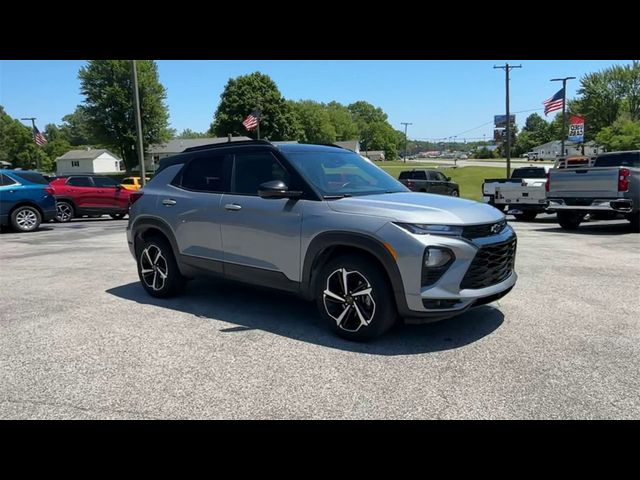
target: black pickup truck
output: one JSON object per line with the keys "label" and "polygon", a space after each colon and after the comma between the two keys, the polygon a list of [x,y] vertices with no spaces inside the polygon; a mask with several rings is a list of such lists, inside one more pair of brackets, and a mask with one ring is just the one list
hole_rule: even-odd
{"label": "black pickup truck", "polygon": [[446,195],[459,197],[459,185],[452,181],[450,177],[446,176],[441,171],[426,169],[414,169],[409,171],[402,171],[398,177],[399,181],[413,191]]}

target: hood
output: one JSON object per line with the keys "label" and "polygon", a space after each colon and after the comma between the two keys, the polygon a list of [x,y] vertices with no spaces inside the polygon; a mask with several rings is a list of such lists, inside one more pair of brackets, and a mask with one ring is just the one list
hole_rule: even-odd
{"label": "hood", "polygon": [[442,195],[431,194],[419,192],[401,192],[397,193],[382,194],[351,197],[327,201],[329,207],[336,212],[384,217],[394,221],[409,223],[460,225],[492,223],[505,218],[502,212],[492,206],[479,202]]}

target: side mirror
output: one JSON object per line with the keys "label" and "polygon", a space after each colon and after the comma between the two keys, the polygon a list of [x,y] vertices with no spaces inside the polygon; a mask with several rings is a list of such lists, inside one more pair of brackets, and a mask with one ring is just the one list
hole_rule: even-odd
{"label": "side mirror", "polygon": [[451,177],[446,177],[446,179],[447,181],[451,181]]}
{"label": "side mirror", "polygon": [[122,189],[123,188],[122,185],[118,184],[116,186],[115,184],[115,189],[118,190]]}
{"label": "side mirror", "polygon": [[283,181],[279,180],[273,180],[261,184],[258,189],[258,194],[261,198],[270,199],[293,198],[300,197],[303,193],[300,191],[293,191],[289,190],[287,185]]}

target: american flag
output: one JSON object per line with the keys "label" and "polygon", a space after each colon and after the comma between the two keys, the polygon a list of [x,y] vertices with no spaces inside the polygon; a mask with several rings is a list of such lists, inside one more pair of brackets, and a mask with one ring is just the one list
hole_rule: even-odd
{"label": "american flag", "polygon": [[39,131],[35,125],[33,127],[33,131],[34,141],[37,145],[41,146],[46,145],[47,141],[43,134]]}
{"label": "american flag", "polygon": [[249,131],[253,130],[254,129],[258,126],[260,120],[260,116],[261,112],[257,109],[252,112],[252,113],[248,115],[244,121],[242,123],[245,128]]}
{"label": "american flag", "polygon": [[564,100],[564,88],[562,88],[552,97],[548,99],[543,102],[545,117],[549,113],[553,111],[558,110],[563,108]]}

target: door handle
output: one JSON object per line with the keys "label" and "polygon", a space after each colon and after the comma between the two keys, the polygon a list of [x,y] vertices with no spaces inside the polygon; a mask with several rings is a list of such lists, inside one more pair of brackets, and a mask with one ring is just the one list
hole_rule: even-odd
{"label": "door handle", "polygon": [[172,206],[176,204],[177,203],[175,200],[171,199],[164,199],[162,202],[163,205],[168,206]]}
{"label": "door handle", "polygon": [[235,204],[227,204],[223,207],[227,210],[232,211],[237,211],[242,209],[242,206]]}

